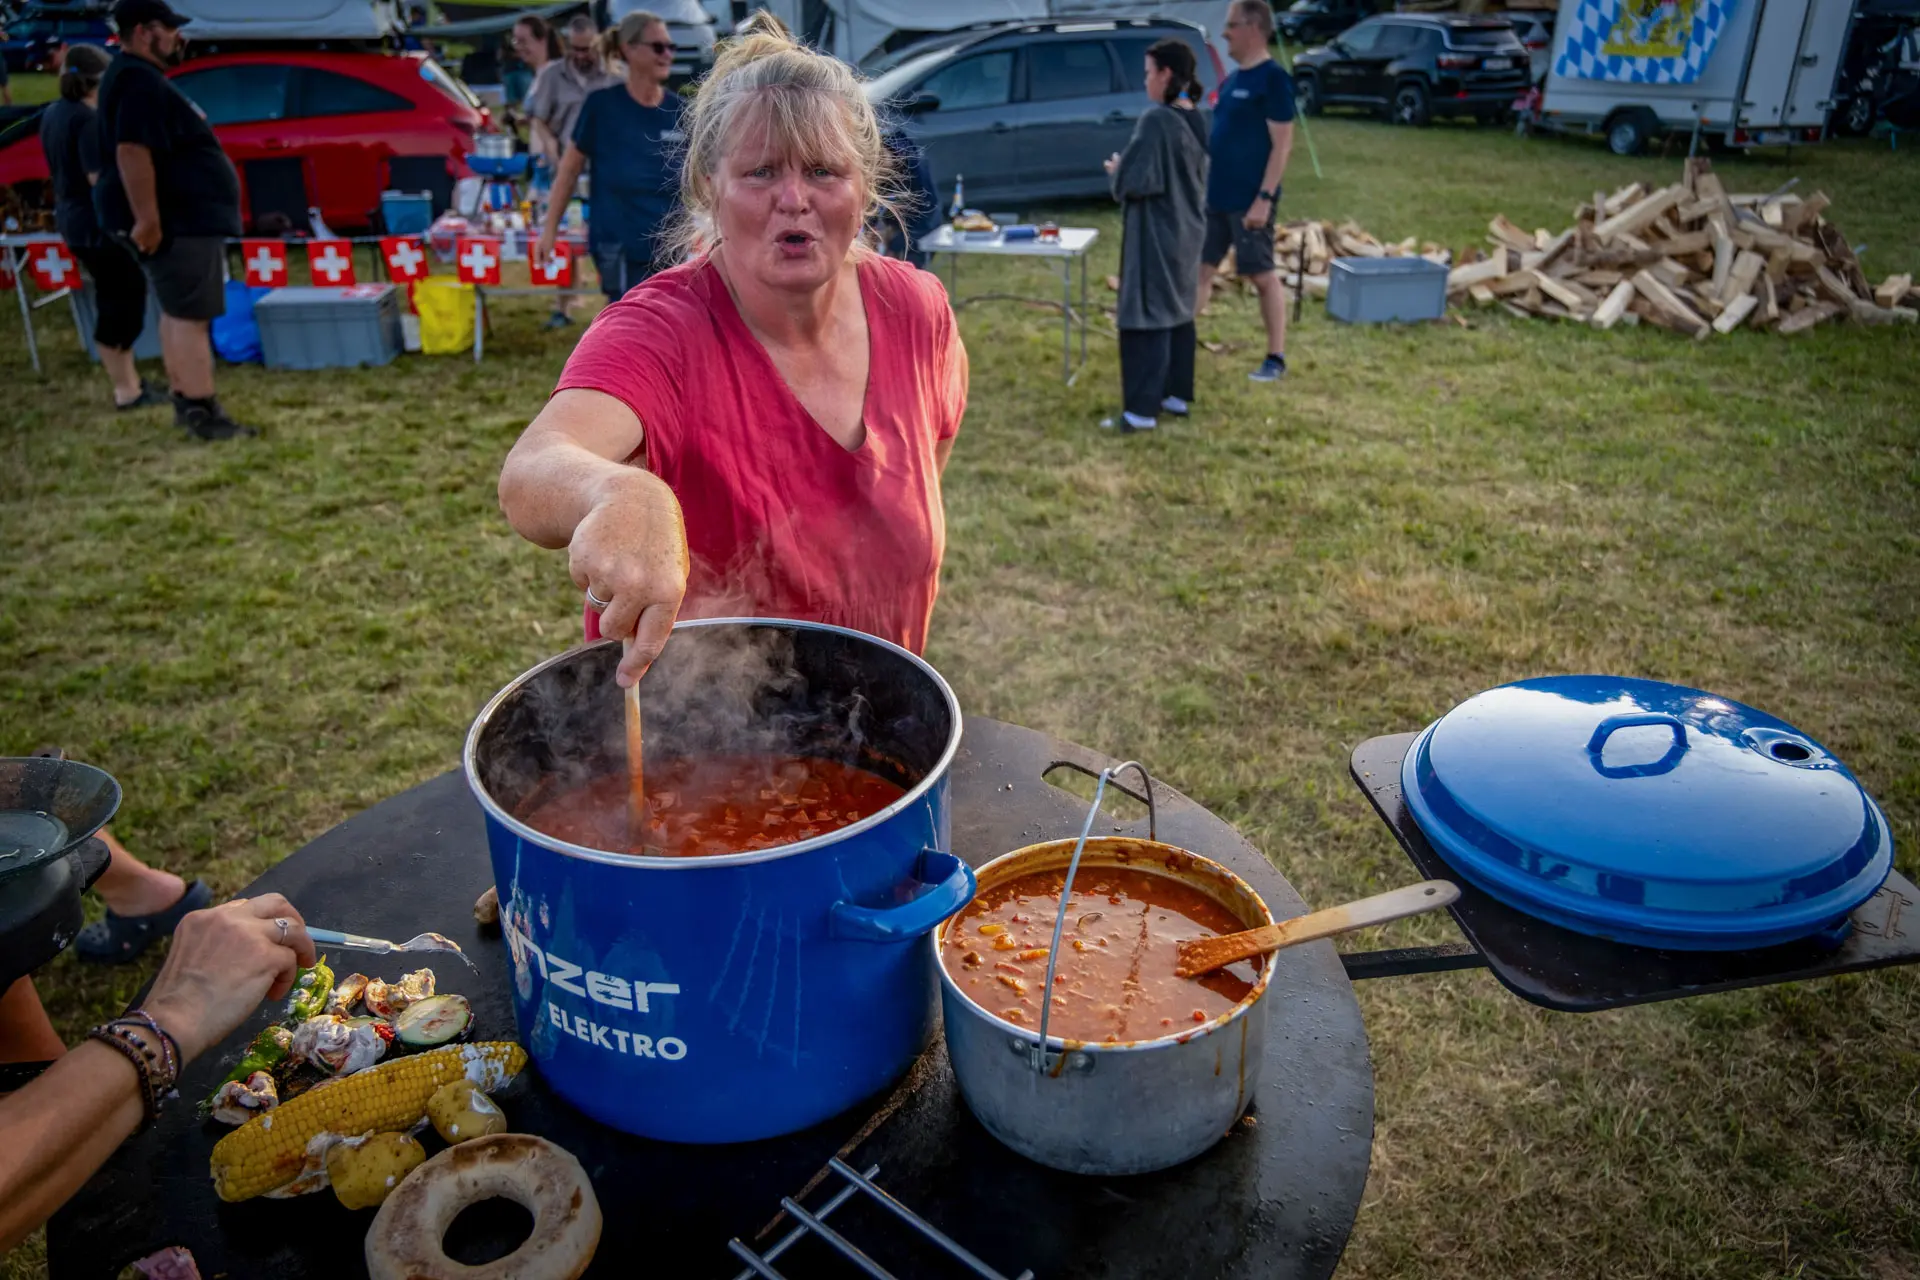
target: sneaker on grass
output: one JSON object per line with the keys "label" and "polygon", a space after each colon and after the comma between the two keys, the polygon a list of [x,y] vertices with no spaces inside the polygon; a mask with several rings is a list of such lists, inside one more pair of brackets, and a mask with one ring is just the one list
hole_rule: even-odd
{"label": "sneaker on grass", "polygon": [[1269,354],[1258,368],[1248,375],[1251,381],[1269,383],[1279,381],[1286,374],[1286,363],[1284,355],[1276,354]]}
{"label": "sneaker on grass", "polygon": [[1157,419],[1123,411],[1118,418],[1111,417],[1103,419],[1099,424],[1102,429],[1117,429],[1123,434],[1157,429]]}
{"label": "sneaker on grass", "polygon": [[184,429],[197,438],[206,441],[217,441],[258,435],[258,429],[235,422],[214,397],[191,399],[175,394],[173,398],[176,426]]}
{"label": "sneaker on grass", "polygon": [[1168,396],[1161,403],[1161,409],[1174,416],[1185,417],[1189,415],[1191,407],[1188,401],[1174,396]]}

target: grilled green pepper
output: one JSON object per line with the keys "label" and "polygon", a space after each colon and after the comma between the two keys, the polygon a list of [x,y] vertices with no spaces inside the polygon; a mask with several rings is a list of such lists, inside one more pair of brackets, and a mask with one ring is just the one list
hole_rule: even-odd
{"label": "grilled green pepper", "polygon": [[210,1108],[223,1086],[232,1081],[245,1079],[256,1071],[264,1071],[276,1077],[282,1075],[292,1042],[292,1032],[283,1026],[270,1026],[256,1036],[239,1061],[202,1105]]}
{"label": "grilled green pepper", "polygon": [[286,1026],[293,1027],[325,1012],[333,988],[334,975],[323,956],[314,967],[301,971],[294,985],[287,1007]]}

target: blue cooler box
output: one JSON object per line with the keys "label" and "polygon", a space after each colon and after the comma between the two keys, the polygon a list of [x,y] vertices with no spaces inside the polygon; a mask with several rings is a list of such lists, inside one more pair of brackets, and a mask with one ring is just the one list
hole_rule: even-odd
{"label": "blue cooler box", "polygon": [[344,286],[293,286],[277,289],[257,301],[254,308],[265,364],[267,368],[306,369],[386,365],[399,355],[403,347],[399,297],[392,284]]}
{"label": "blue cooler box", "polygon": [[1445,316],[1448,268],[1417,257],[1389,258],[1336,258],[1331,267],[1326,310],[1332,318],[1350,323],[1405,322],[1441,319]]}

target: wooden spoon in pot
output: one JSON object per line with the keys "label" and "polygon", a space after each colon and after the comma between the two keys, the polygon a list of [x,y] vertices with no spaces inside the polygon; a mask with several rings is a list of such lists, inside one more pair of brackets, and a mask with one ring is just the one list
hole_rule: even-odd
{"label": "wooden spoon in pot", "polygon": [[1197,977],[1233,963],[1282,948],[1404,918],[1450,905],[1459,898],[1459,888],[1447,880],[1430,880],[1285,921],[1237,933],[1187,940],[1177,944],[1176,976],[1187,978]]}

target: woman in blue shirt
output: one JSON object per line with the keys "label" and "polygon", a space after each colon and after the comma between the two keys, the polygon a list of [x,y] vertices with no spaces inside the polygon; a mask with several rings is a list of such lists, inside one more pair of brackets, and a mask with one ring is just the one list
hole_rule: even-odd
{"label": "woman in blue shirt", "polygon": [[551,256],[562,216],[588,158],[593,167],[588,243],[608,299],[616,300],[667,263],[660,262],[660,231],[668,223],[679,198],[682,99],[664,87],[672,69],[673,45],[665,21],[648,12],[628,14],[605,38],[627,67],[625,83],[591,93],[584,101],[559,167],[536,252],[536,261]]}

